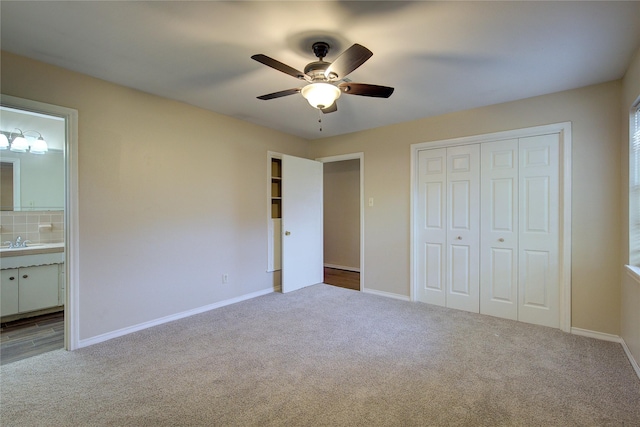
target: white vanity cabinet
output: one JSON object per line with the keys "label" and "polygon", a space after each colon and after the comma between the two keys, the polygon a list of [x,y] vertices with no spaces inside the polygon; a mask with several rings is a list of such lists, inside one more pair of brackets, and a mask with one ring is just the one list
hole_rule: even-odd
{"label": "white vanity cabinet", "polygon": [[31,247],[15,249],[0,249],[0,280],[1,284],[0,301],[0,316],[20,315],[26,313],[63,306],[65,298],[64,251],[64,243],[57,244],[41,244]]}
{"label": "white vanity cabinet", "polygon": [[28,267],[19,269],[19,312],[26,312],[57,306],[59,298],[59,266],[56,264],[50,265]]}
{"label": "white vanity cabinet", "polygon": [[17,268],[7,269],[1,271],[1,285],[2,293],[0,297],[2,301],[1,310],[1,316],[38,310],[59,305],[59,264],[47,265]]}
{"label": "white vanity cabinet", "polygon": [[3,316],[15,314],[19,312],[19,269],[0,270],[0,316]]}

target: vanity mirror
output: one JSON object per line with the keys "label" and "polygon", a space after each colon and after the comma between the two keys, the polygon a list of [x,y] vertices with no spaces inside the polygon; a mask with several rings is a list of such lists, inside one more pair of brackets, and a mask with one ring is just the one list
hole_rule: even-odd
{"label": "vanity mirror", "polygon": [[7,145],[0,150],[0,211],[37,211],[60,210],[64,209],[64,175],[64,161],[65,122],[63,118],[1,106],[0,111],[0,131],[11,143],[17,135],[23,134],[27,141],[32,146],[40,138],[46,139],[48,151],[37,153],[33,150],[15,151],[13,145]]}

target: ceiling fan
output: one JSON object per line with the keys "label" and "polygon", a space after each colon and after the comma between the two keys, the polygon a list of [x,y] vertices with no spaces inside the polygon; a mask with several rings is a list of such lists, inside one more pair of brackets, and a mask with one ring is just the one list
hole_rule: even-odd
{"label": "ceiling fan", "polygon": [[336,100],[342,93],[369,97],[388,98],[395,91],[393,87],[382,86],[346,81],[345,77],[369,59],[373,54],[370,50],[359,44],[354,44],[342,53],[332,62],[323,61],[329,51],[329,44],[325,42],[317,42],[312,45],[313,51],[318,60],[306,65],[303,73],[281,62],[262,54],[254,54],[251,58],[263,64],[299,79],[310,83],[302,87],[289,89],[256,97],[262,100],[269,100],[299,93],[308,101],[311,106],[320,110],[324,113],[329,113],[337,111]]}

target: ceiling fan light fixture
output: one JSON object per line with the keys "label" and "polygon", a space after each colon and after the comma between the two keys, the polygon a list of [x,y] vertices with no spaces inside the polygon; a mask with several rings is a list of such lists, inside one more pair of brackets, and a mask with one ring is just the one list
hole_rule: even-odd
{"label": "ceiling fan light fixture", "polygon": [[312,107],[319,109],[324,109],[329,107],[334,103],[336,99],[340,97],[341,92],[339,88],[329,83],[312,83],[300,89],[302,96],[307,100]]}

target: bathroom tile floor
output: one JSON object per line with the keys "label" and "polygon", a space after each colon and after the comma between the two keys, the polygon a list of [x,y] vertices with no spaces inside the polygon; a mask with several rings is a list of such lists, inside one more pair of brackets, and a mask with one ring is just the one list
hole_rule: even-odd
{"label": "bathroom tile floor", "polygon": [[6,364],[51,351],[64,348],[64,311],[48,314],[31,318],[17,320],[0,324],[0,364]]}

